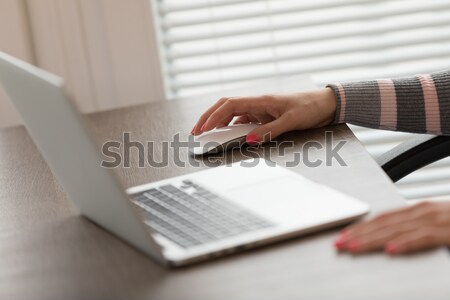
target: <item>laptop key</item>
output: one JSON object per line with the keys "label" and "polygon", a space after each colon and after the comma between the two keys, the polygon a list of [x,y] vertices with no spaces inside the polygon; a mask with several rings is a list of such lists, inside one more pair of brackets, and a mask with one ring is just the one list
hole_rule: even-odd
{"label": "laptop key", "polygon": [[267,220],[209,191],[190,180],[184,180],[181,189],[173,185],[168,184],[132,195],[134,202],[144,211],[143,215],[148,225],[156,232],[182,247],[187,248],[203,244],[270,227],[274,225]]}

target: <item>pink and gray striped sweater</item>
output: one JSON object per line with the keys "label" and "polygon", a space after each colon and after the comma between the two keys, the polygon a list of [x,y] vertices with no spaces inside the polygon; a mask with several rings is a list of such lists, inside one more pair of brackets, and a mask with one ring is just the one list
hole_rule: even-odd
{"label": "pink and gray striped sweater", "polygon": [[419,133],[427,133],[441,135],[450,135],[450,71],[443,71],[425,75],[418,75],[413,77],[396,79],[386,79],[348,83],[331,84],[327,86],[333,89],[336,97],[337,107],[334,123],[349,123],[374,128]]}

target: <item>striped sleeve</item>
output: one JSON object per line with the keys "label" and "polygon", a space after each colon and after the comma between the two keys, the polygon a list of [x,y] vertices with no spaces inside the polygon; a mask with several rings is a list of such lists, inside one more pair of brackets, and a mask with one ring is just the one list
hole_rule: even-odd
{"label": "striped sleeve", "polygon": [[444,71],[430,74],[397,79],[383,79],[370,81],[329,84],[328,87],[332,88],[336,96],[337,106],[334,123],[348,123],[373,128],[418,133],[426,133],[442,135],[450,135],[450,71]]}

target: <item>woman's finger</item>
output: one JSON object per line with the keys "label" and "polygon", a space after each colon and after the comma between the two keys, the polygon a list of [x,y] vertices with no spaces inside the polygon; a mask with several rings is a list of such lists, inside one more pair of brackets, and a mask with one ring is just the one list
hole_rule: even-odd
{"label": "woman's finger", "polygon": [[250,111],[252,107],[255,100],[246,98],[234,98],[227,100],[219,107],[213,112],[209,116],[200,129],[201,132],[211,130],[217,127],[218,124],[231,117],[245,115]]}
{"label": "woman's finger", "polygon": [[422,224],[414,220],[409,220],[411,221],[396,224],[396,225],[386,227],[382,227],[377,230],[365,235],[362,235],[358,237],[349,239],[346,244],[345,247],[349,252],[354,253],[360,253],[373,251],[382,249],[388,241],[395,239],[407,233],[417,230]]}
{"label": "woman's finger", "polygon": [[413,252],[436,247],[445,243],[445,238],[439,230],[439,228],[431,227],[423,227],[400,236],[399,237],[388,242],[385,246],[385,251],[390,254],[396,254]]}
{"label": "woman's finger", "polygon": [[289,117],[286,115],[282,115],[280,118],[276,119],[271,122],[264,124],[260,126],[248,134],[246,138],[246,142],[251,145],[256,145],[270,140],[275,138],[281,134],[288,131],[292,130],[290,123]]}
{"label": "woman's finger", "polygon": [[366,233],[381,226],[383,224],[387,226],[391,224],[395,224],[401,219],[405,219],[412,211],[412,207],[403,207],[405,208],[398,209],[388,212],[382,213],[369,220],[361,222],[351,226],[348,228],[349,234],[356,235],[361,232],[362,233]]}
{"label": "woman's finger", "polygon": [[219,100],[212,106],[202,114],[192,130],[191,134],[197,135],[201,133],[201,129],[204,124],[211,114],[215,111],[221,106],[228,100],[231,98],[225,97]]}
{"label": "woman's finger", "polygon": [[234,116],[229,116],[229,117],[223,120],[217,124],[216,128],[222,128],[228,126],[232,120],[233,120]]}
{"label": "woman's finger", "polygon": [[[419,205],[407,207],[382,214],[370,220],[361,222],[344,229],[336,239],[334,244],[337,249],[342,250],[347,249],[351,251],[358,251],[357,248],[360,248],[361,240],[369,240],[366,242],[370,243],[370,240],[380,236],[386,233],[395,232],[395,228],[402,228],[420,226],[427,223],[428,220],[427,215],[430,210],[428,206],[422,204]],[[363,247],[360,251],[368,250],[379,246],[376,241],[375,243]]]}
{"label": "woman's finger", "polygon": [[414,221],[419,220],[417,221],[427,222],[427,216],[433,211],[428,203],[427,203],[406,207],[389,212],[381,214],[370,220],[359,223],[355,225],[351,226],[345,230],[347,235],[347,239],[357,238],[361,236],[370,236],[372,233],[385,230],[387,228],[402,224],[406,222]]}

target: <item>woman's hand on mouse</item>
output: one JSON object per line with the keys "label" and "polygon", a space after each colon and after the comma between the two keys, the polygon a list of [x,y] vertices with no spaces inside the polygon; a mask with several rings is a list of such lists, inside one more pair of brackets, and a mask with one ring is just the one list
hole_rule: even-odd
{"label": "woman's hand on mouse", "polygon": [[450,202],[424,202],[417,205],[406,207],[379,215],[373,219],[356,224],[342,231],[335,241],[335,247],[341,251],[347,251],[355,254],[369,252],[383,249],[390,254],[403,254],[445,245],[450,246]]}
{"label": "woman's hand on mouse", "polygon": [[336,108],[336,103],[334,92],[329,88],[325,88],[318,90],[290,94],[272,95],[267,95],[251,97],[226,97],[219,100],[202,115],[192,130],[192,134],[197,135],[210,130],[227,126],[237,117],[233,124],[256,123],[263,124],[247,135],[247,142],[251,144],[256,144],[267,141],[287,131],[322,127],[331,123],[334,119]]}

